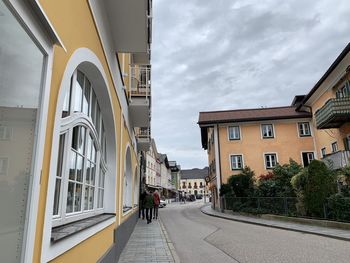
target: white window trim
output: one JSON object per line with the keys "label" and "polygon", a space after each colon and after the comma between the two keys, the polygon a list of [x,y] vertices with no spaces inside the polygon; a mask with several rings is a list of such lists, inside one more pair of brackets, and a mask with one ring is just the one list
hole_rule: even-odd
{"label": "white window trim", "polygon": [[[228,141],[237,141],[241,140],[242,135],[241,130],[241,129],[240,125],[228,125],[227,128],[227,135]],[[239,133],[239,138],[237,138],[231,139],[230,136],[230,128],[232,127],[238,127]]]}
{"label": "white window trim", "polygon": [[6,160],[6,165],[7,163],[6,169],[2,174],[1,168],[0,171],[0,176],[4,176],[3,175],[7,176],[8,174],[9,167],[10,165],[10,161],[8,157],[5,157],[1,156],[0,159],[1,163],[3,160]]}
{"label": "white window trim", "polygon": [[[311,123],[307,121],[303,121],[305,122],[298,122],[296,123],[297,127],[297,130],[298,138],[304,138],[313,137],[313,131],[312,133]],[[309,125],[309,127],[310,135],[301,135],[300,132],[299,128],[299,124],[303,124],[304,123],[308,123]]]}
{"label": "white window trim", "polygon": [[[41,257],[41,262],[48,262],[100,231],[116,222],[116,217],[112,218],[80,232],[76,233],[70,237],[68,237],[62,242],[51,244],[51,234],[53,219],[52,221],[54,192],[56,178],[53,176],[48,176],[48,189],[46,199],[46,208],[42,238]],[[68,88],[70,87],[71,77],[80,64],[84,62],[88,62],[94,65],[102,76],[104,83],[108,86],[107,78],[102,64],[96,55],[92,51],[87,48],[78,48],[71,56],[66,66],[62,79],[56,106],[55,119],[54,123],[53,136],[51,148],[51,154],[49,174],[56,174],[57,165],[58,149],[59,137],[62,118],[61,118],[65,95]],[[108,185],[104,188],[108,191],[114,191],[115,195],[110,201],[110,206],[114,213],[116,212],[116,196],[117,192],[114,185]],[[115,158],[114,163],[109,163],[110,174],[117,174],[118,166],[117,158],[119,158],[117,150],[118,146],[116,142],[113,142],[116,146]],[[114,128],[114,138],[117,142],[117,130],[114,122],[115,118],[114,111],[112,110],[112,115],[113,123],[111,124]],[[112,99],[109,87],[106,92],[109,99],[108,103],[111,103]],[[111,178],[112,182],[115,179],[116,183],[116,178]],[[109,155],[108,159],[111,160],[111,156]],[[33,240],[33,247],[35,242]]]}
{"label": "white window trim", "polygon": [[[305,166],[303,158],[303,153],[313,153],[313,157],[314,159],[312,160],[316,160],[316,152],[313,150],[307,151],[308,150],[304,151],[301,151],[300,155],[301,157],[301,162],[304,168]],[[309,162],[310,164],[310,159]]]}
{"label": "white window trim", "polygon": [[[231,171],[238,171],[243,169],[244,167],[244,157],[242,153],[234,153],[229,155],[229,159],[230,167]],[[242,162],[242,168],[233,168],[232,165],[231,157],[233,156],[241,156]]]}
{"label": "white window trim", "polygon": [[276,156],[276,166],[279,162],[278,153],[276,152],[264,152],[263,154],[263,158],[264,166],[265,170],[269,170],[274,168],[275,167],[269,168],[268,168],[266,164],[265,155],[270,155],[275,154]]}
{"label": "white window trim", "polygon": [[[260,126],[260,131],[261,139],[265,140],[266,139],[275,139],[276,137],[276,132],[275,128],[274,123],[261,123]],[[265,125],[271,125],[272,127],[273,136],[271,137],[264,137],[263,134],[263,126]]]}

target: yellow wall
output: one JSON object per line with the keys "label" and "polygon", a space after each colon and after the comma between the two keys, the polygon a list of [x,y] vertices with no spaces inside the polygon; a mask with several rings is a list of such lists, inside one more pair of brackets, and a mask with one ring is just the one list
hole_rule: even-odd
{"label": "yellow wall", "polygon": [[285,121],[263,122],[267,124],[273,123],[274,127],[274,133],[275,137],[270,139],[262,139],[261,132],[261,123],[245,123],[240,125],[241,131],[241,139],[230,141],[228,138],[228,133],[227,126],[223,125],[219,127],[221,170],[222,182],[226,183],[229,177],[234,174],[237,174],[241,171],[232,171],[230,165],[230,154],[243,154],[244,166],[248,166],[255,172],[256,176],[268,172],[265,167],[264,153],[277,153],[277,159],[280,164],[288,163],[290,158],[294,159],[297,163],[302,163],[301,156],[301,152],[304,151],[310,152],[314,151],[314,146],[313,137],[299,137],[297,123],[296,121],[287,120]]}
{"label": "yellow wall", "polygon": [[[112,99],[116,128],[116,143],[117,155],[119,158],[119,147],[131,141],[129,136],[124,136],[122,143],[120,140],[120,135],[121,129],[120,125],[121,109],[119,101],[112,81],[111,74],[120,74],[115,72],[110,72],[106,60],[102,47],[88,4],[88,0],[63,0],[57,1],[41,0],[40,3],[68,51],[66,52],[61,48],[55,45],[52,74],[50,100],[48,115],[45,148],[42,172],[41,186],[37,220],[37,227],[34,252],[34,262],[40,262],[45,211],[49,172],[51,153],[51,148],[56,105],[59,89],[66,65],[70,57],[76,49],[83,47],[90,49],[100,60],[107,76],[108,85]],[[96,262],[113,242],[113,230],[116,226],[112,225],[65,253],[55,260],[57,262]],[[118,173],[117,178],[116,192],[118,205],[119,187],[121,177]],[[117,168],[121,166],[118,157]],[[135,155],[133,158],[133,168],[135,165]],[[128,134],[127,130],[124,130],[124,134]]]}
{"label": "yellow wall", "polygon": [[[326,155],[332,152],[331,144],[334,142],[338,143],[338,150],[344,150],[344,145],[343,140],[350,132],[350,123],[344,124],[339,130],[338,128],[332,129],[316,129],[316,121],[313,117],[313,124],[314,126],[317,150],[318,154],[320,154],[322,148],[325,147],[326,149]],[[312,111],[314,113],[319,109],[324,106],[325,103],[330,99],[336,97],[336,91],[344,82],[342,82],[337,85],[331,88],[326,91],[311,105]]]}

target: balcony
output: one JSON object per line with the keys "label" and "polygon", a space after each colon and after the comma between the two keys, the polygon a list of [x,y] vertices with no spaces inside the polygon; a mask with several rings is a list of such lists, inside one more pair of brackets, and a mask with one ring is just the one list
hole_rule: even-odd
{"label": "balcony", "polygon": [[324,106],[315,113],[316,125],[317,129],[321,129],[338,128],[346,122],[350,122],[350,97],[345,97],[341,98],[334,98],[327,101]]}
{"label": "balcony", "polygon": [[350,152],[350,151],[337,151],[339,152],[332,153],[325,156],[322,160],[323,161],[331,168],[336,170],[344,167],[349,164]]}
{"label": "balcony", "polygon": [[150,76],[151,70],[150,66],[130,66],[129,83],[129,110],[132,121],[134,127],[149,127],[150,123],[151,94],[151,80]]}
{"label": "balcony", "polygon": [[125,53],[133,53],[133,62],[136,64],[150,64],[150,49],[152,30],[152,0],[103,0],[104,7],[107,14],[107,18],[110,25],[111,34],[116,52]]}
{"label": "balcony", "polygon": [[139,151],[148,151],[150,147],[151,138],[150,133],[150,128],[146,127],[148,128],[135,128],[135,131],[137,143],[137,147]]}

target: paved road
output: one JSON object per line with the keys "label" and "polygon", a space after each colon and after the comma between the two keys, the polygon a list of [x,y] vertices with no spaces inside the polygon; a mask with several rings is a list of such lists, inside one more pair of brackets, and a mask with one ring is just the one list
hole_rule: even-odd
{"label": "paved road", "polygon": [[203,203],[199,203],[172,204],[160,210],[161,219],[171,239],[174,244],[182,263],[210,262],[221,263],[232,262],[283,263],[287,262],[310,263],[350,263],[350,242],[307,234],[236,222],[204,215],[200,210]]}

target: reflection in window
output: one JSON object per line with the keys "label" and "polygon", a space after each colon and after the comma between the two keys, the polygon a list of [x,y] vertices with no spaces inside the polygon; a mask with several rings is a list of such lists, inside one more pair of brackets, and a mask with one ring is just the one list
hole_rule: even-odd
{"label": "reflection in window", "polygon": [[1,262],[21,262],[22,246],[26,231],[25,220],[27,216],[27,201],[31,197],[28,191],[31,187],[31,176],[38,178],[40,174],[35,174],[32,165],[35,161],[34,153],[36,149],[34,142],[42,138],[35,138],[37,123],[37,117],[40,112],[40,97],[44,60],[44,56],[37,46],[18,21],[12,14],[2,0],[0,0],[0,158],[0,209],[1,213],[0,220],[0,254]]}

